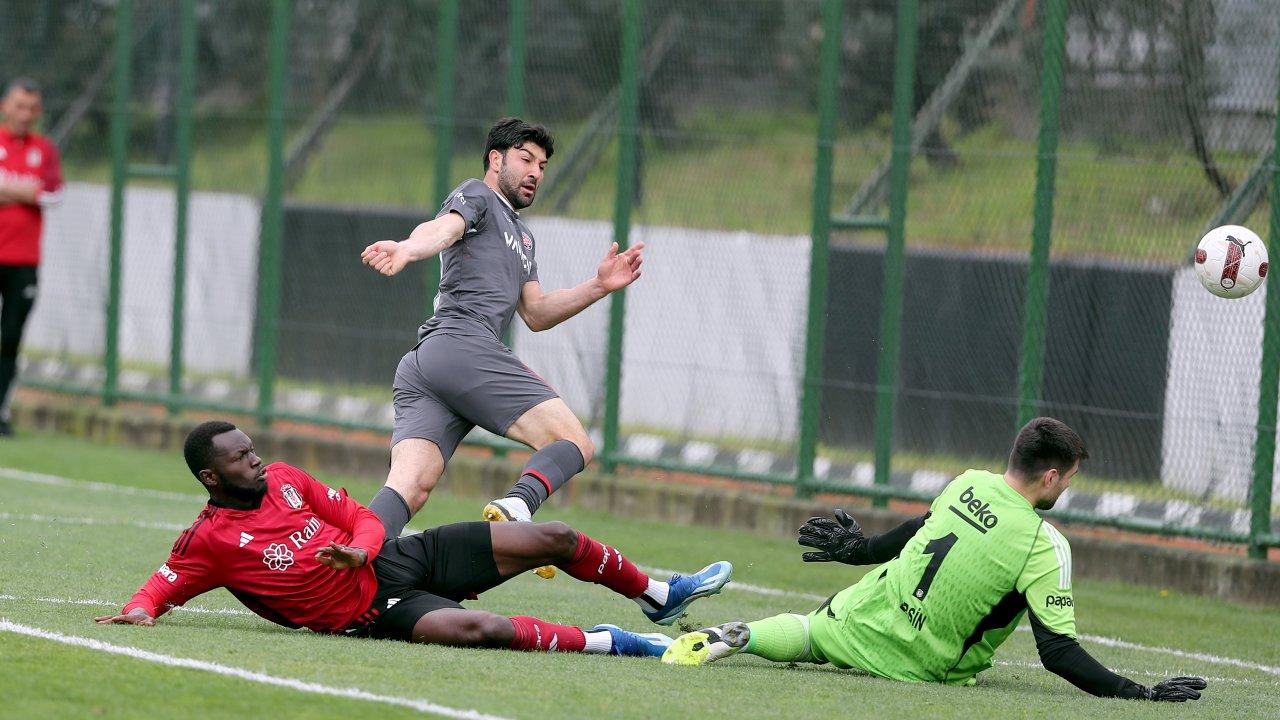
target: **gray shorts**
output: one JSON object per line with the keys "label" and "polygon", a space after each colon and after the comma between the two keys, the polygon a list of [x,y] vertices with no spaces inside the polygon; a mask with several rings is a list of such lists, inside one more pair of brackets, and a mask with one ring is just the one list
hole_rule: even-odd
{"label": "gray shorts", "polygon": [[465,435],[476,425],[503,437],[513,423],[531,408],[558,395],[550,385],[520,361],[511,350],[491,337],[475,335],[456,335],[437,332],[431,334],[403,357],[398,366],[393,387],[395,418],[392,446],[406,438],[426,439],[436,444],[445,460],[450,458]]}

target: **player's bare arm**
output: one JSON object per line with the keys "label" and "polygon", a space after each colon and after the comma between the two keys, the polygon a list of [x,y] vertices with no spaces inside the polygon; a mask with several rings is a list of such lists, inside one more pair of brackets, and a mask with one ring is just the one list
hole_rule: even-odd
{"label": "player's bare arm", "polygon": [[33,179],[0,180],[0,203],[17,203],[33,205],[37,204],[42,187],[39,181]]}
{"label": "player's bare arm", "polygon": [[342,570],[357,568],[367,563],[369,554],[363,549],[344,545],[332,541],[328,546],[317,551],[315,557],[318,562],[333,569]]}
{"label": "player's bare arm", "polygon": [[573,288],[556,290],[549,293],[544,293],[539,282],[531,280],[523,285],[517,310],[530,329],[536,332],[549,329],[572,317],[608,294],[629,285],[640,277],[644,243],[640,242],[620,254],[618,243],[613,244],[598,268],[597,275]]}
{"label": "player's bare arm", "polygon": [[155,620],[143,608],[135,608],[126,614],[99,616],[94,619],[97,624],[130,624],[146,626],[155,626]]}
{"label": "player's bare arm", "polygon": [[464,235],[465,220],[456,213],[449,213],[443,216],[421,224],[403,241],[378,241],[366,247],[361,256],[362,262],[386,276],[393,276],[411,262],[428,259],[436,256],[455,243]]}

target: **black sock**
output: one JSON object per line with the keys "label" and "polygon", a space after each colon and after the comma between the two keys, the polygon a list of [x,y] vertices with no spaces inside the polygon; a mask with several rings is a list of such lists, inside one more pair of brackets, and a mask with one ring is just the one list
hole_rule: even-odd
{"label": "black sock", "polygon": [[383,523],[387,540],[398,538],[411,517],[410,509],[402,496],[392,488],[384,486],[375,495],[369,505],[369,509],[373,511]]}
{"label": "black sock", "polygon": [[584,468],[584,458],[578,447],[570,440],[558,440],[535,452],[523,469],[521,477],[506,496],[523,500],[532,514],[536,511],[542,502]]}

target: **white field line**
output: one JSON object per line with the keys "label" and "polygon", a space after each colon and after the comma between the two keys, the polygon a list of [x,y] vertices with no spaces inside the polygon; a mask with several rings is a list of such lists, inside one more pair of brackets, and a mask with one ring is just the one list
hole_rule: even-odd
{"label": "white field line", "polygon": [[[48,597],[26,597],[0,593],[0,601],[36,602],[40,603],[100,607],[118,609],[122,607],[121,602],[95,599],[72,599]],[[232,608],[183,607],[172,608],[170,612],[218,615],[245,616],[255,616],[250,611]],[[1280,681],[1270,681],[1254,679],[1203,676],[1207,681],[1242,684],[1260,684],[1280,686]],[[1112,668],[1113,672],[1131,676],[1141,676],[1161,678],[1173,677],[1170,673],[1165,673],[1149,670],[1118,668]],[[1003,660],[993,660],[994,665],[1035,669],[1043,669],[1042,664],[1034,662]]]}
{"label": "white field line", "polygon": [[[36,602],[40,603],[82,606],[89,606],[122,609],[126,601],[113,601],[97,599],[76,599],[49,597],[27,597],[9,594],[0,594],[0,601]],[[245,609],[227,608],[212,608],[180,606],[171,608],[168,612],[220,615],[247,616],[258,617],[253,613]]]}
{"label": "white field line", "polygon": [[0,478],[59,487],[66,487],[98,492],[105,492],[185,502],[195,501],[206,502],[209,496],[195,493],[184,493],[138,488],[107,483],[72,479],[59,476],[37,473],[6,467],[0,467]]}
{"label": "white field line", "polygon": [[354,688],[335,687],[289,678],[275,676],[211,662],[162,654],[128,646],[116,645],[89,638],[66,635],[12,622],[6,618],[0,618],[0,632],[8,632],[113,654],[125,656],[170,667],[194,669],[272,686],[281,687],[307,693],[389,704],[446,717],[473,720],[506,720],[499,716],[445,706],[423,700],[377,694]]}
{"label": "white field line", "polygon": [[[1280,686],[1280,681],[1271,681],[1259,679],[1218,677],[1201,675],[1192,670],[1185,673],[1171,673],[1146,670],[1119,668],[1110,668],[1113,672],[1128,676],[1141,676],[1166,679],[1182,674],[1196,675],[1210,682],[1216,682],[1237,684],[1254,685]],[[1039,663],[1035,662],[1000,660],[994,660],[993,665],[1043,670],[1043,666]]]}
{"label": "white field line", "polygon": [[[1169,655],[1195,661],[1254,670],[1280,677],[1280,667],[1263,664],[1227,656],[1193,652],[1158,646],[1148,646],[1104,636],[1081,634],[1080,640],[1109,647]],[[104,483],[75,480],[0,467],[0,476],[64,487],[88,487],[95,490],[121,492],[125,494],[148,494],[152,492]],[[762,595],[780,597],[795,597],[822,602],[827,596],[759,586],[733,581],[725,588]],[[677,571],[647,566],[638,566],[643,571],[658,575],[671,575]],[[193,494],[166,493],[171,496],[184,499],[200,498]],[[123,522],[113,523],[154,529],[147,523]],[[1030,633],[1030,627],[1021,624],[1016,630]],[[72,519],[54,518],[54,520],[70,524]],[[104,521],[92,521],[96,524]]]}
{"label": "white field line", "polygon": [[1109,647],[1154,653],[1159,653],[1189,660],[1258,671],[1275,676],[1280,676],[1280,667],[1267,665],[1245,660],[1211,654],[1186,651],[1173,648],[1157,646],[1148,646],[1104,636],[1081,634],[1078,639],[1087,642]]}
{"label": "white field line", "polygon": [[181,531],[186,529],[190,526],[172,523],[158,522],[130,521],[76,517],[53,516],[38,514],[21,514],[5,512],[0,512],[0,520],[25,521],[43,523],[77,525],[98,525],[121,526],[172,531]]}
{"label": "white field line", "polygon": [[[1157,648],[1138,645],[1100,636],[1082,635],[1081,638],[1087,641],[1110,646],[1120,643],[1119,647],[1143,651],[1162,652],[1190,659],[1212,662],[1261,671],[1273,675],[1280,675],[1280,668],[1215,656],[1205,655],[1166,648]],[[0,601],[15,601],[113,608],[122,608],[122,602],[94,599],[73,599],[49,597],[26,597],[9,594],[0,594]],[[254,616],[250,611],[232,608],[182,607],[171,608],[170,612],[223,615]],[[996,664],[1041,668],[1038,663],[1020,663],[1012,661],[996,661]],[[1162,676],[1152,671],[1128,670],[1116,670],[1116,672]],[[795,594],[769,588],[760,588],[769,591],[766,595]],[[747,586],[739,589],[753,593],[755,586]],[[1245,682],[1239,679],[1219,678],[1219,680]],[[1026,626],[1020,626],[1019,631]]]}

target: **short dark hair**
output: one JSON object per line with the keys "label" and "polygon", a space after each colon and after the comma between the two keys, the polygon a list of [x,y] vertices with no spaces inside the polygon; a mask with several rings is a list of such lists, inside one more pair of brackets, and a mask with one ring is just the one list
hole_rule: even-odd
{"label": "short dark hair", "polygon": [[490,130],[487,136],[484,154],[484,171],[489,170],[489,154],[492,149],[504,153],[512,147],[521,148],[529,141],[545,149],[547,158],[550,159],[554,152],[554,141],[550,132],[545,126],[530,124],[517,117],[505,117],[498,120]]}
{"label": "short dark hair", "polygon": [[40,84],[35,80],[29,77],[17,77],[12,79],[6,84],[5,89],[4,96],[7,96],[15,90],[20,89],[28,93],[37,94],[42,94],[42,89]]}
{"label": "short dark hair", "polygon": [[1048,417],[1037,417],[1029,422],[1019,431],[1009,458],[1009,468],[1022,477],[1030,479],[1040,475],[1053,467],[1064,473],[1080,461],[1088,458],[1089,454],[1080,435],[1061,421]]}
{"label": "short dark hair", "polygon": [[237,429],[234,424],[219,419],[202,423],[192,430],[185,439],[183,449],[185,460],[192,474],[198,478],[200,471],[211,467],[214,455],[213,437]]}

